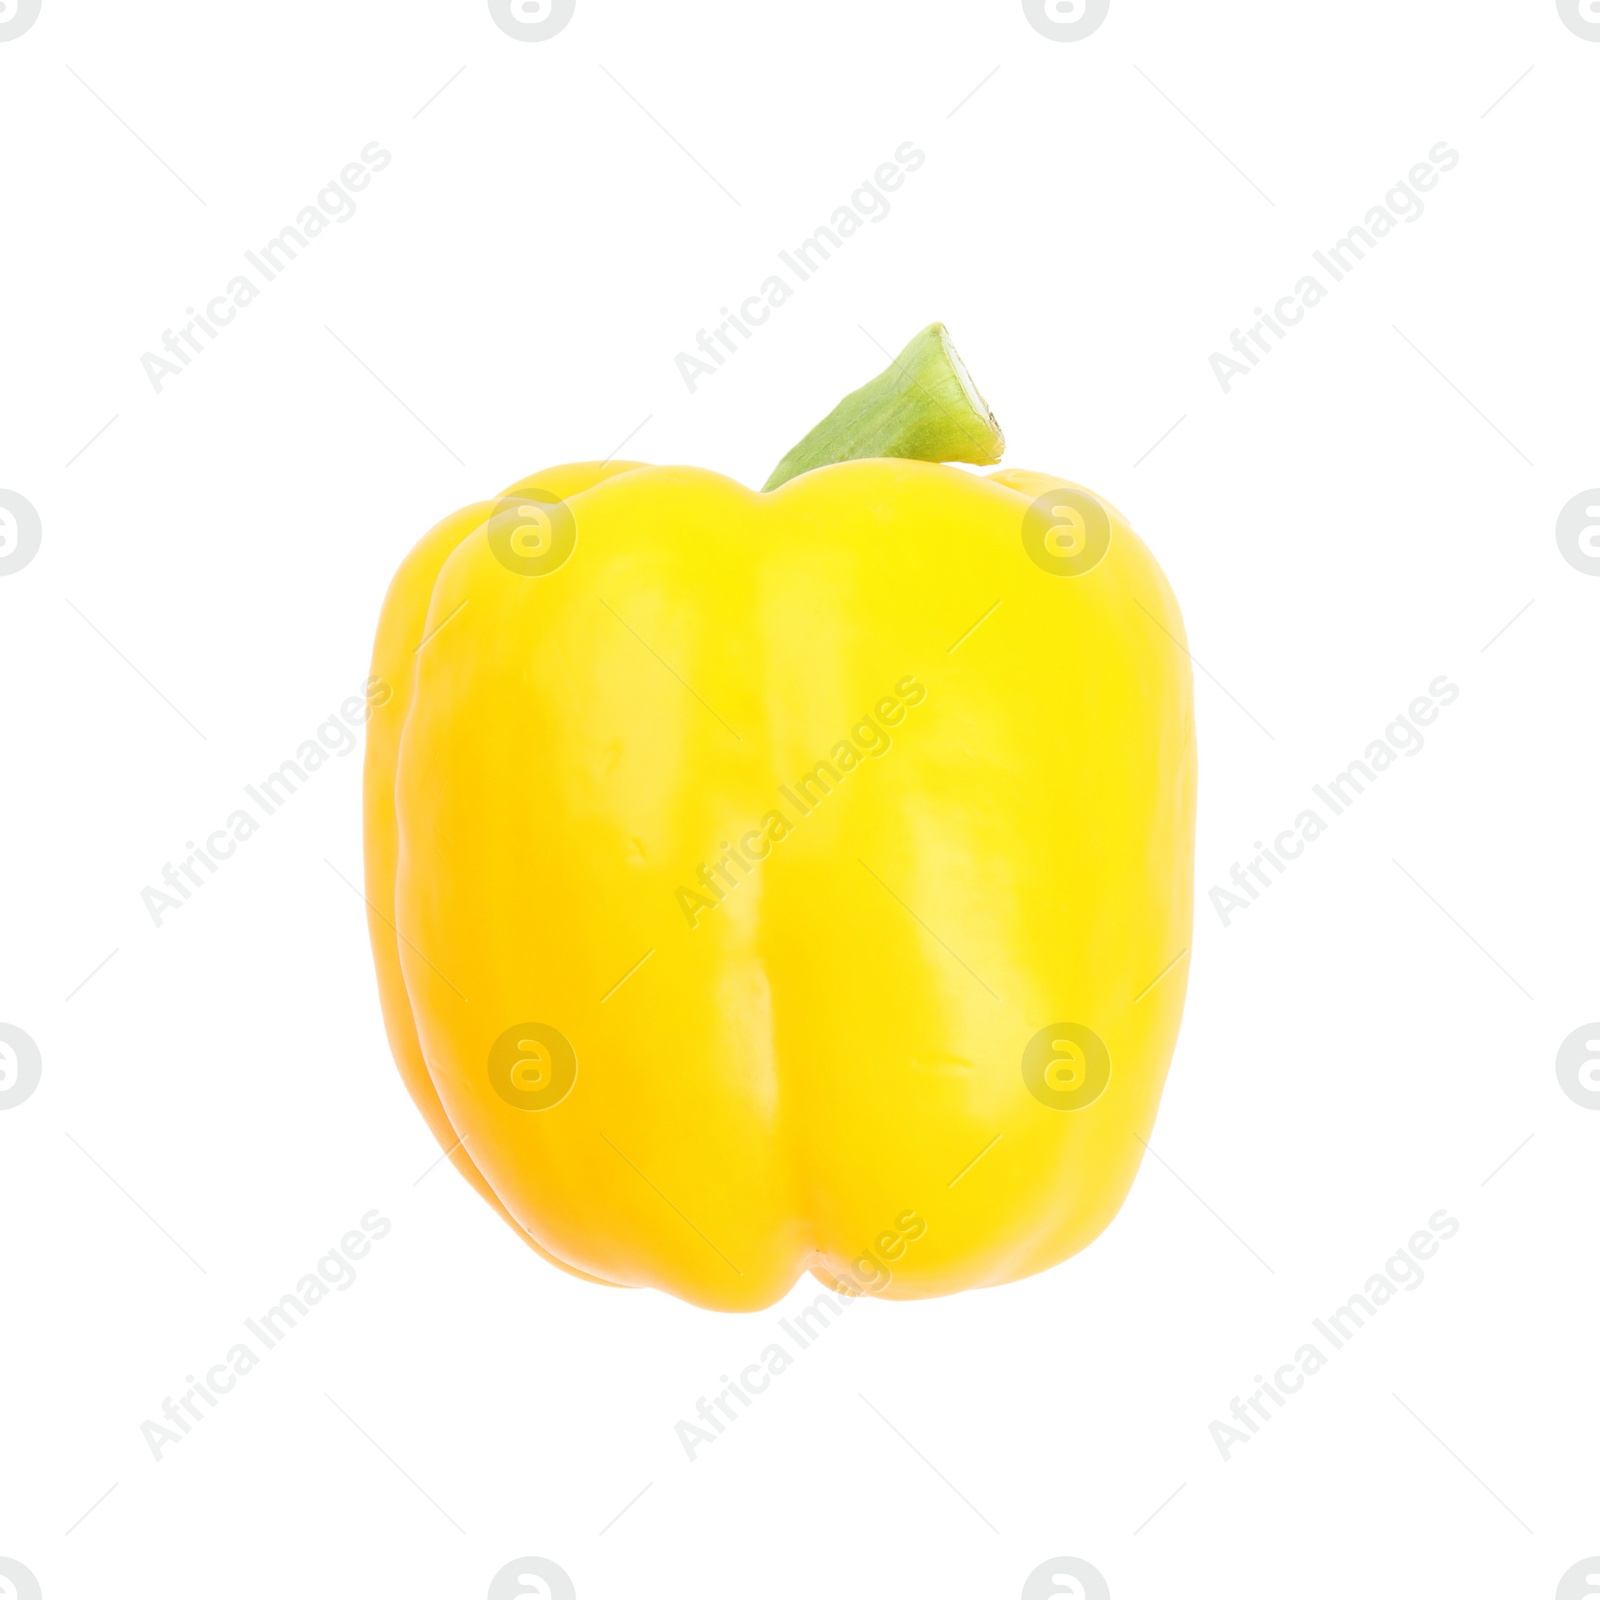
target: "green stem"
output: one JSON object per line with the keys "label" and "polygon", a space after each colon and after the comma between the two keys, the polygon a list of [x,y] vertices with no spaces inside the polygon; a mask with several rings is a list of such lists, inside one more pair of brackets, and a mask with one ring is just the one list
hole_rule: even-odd
{"label": "green stem", "polygon": [[885,371],[846,397],[784,457],[762,488],[765,493],[806,471],[843,461],[867,458],[893,458],[988,465],[999,461],[1005,445],[999,425],[973,383],[943,324],[933,323],[916,335]]}

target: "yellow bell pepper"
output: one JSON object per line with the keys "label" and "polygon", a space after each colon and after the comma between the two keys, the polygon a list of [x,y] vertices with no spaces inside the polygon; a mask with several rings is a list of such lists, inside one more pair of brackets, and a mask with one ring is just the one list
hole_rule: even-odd
{"label": "yellow bell pepper", "polygon": [[983,476],[941,463],[998,461],[1000,431],[937,323],[798,445],[759,494],[710,471],[615,461],[555,466],[444,519],[406,557],[382,609],[371,670],[393,689],[368,729],[365,808],[369,919],[387,1033],[404,1082],[454,1165],[537,1251],[569,1272],[612,1285],[652,1285],[706,1308],[767,1307],[808,1270],[836,1290],[911,1299],[1011,1281],[1057,1264],[1094,1238],[1120,1207],[1144,1151],[1180,1023],[1190,939],[1196,766],[1190,670],[1177,603],[1150,552],[1107,501],[1053,476],[1010,468]]}

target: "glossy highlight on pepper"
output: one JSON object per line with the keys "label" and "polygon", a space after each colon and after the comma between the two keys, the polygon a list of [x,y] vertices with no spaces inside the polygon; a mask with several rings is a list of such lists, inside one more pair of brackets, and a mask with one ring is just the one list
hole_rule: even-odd
{"label": "glossy highlight on pepper", "polygon": [[405,558],[383,605],[371,669],[395,690],[369,724],[364,798],[369,923],[387,1032],[402,1078],[450,1161],[533,1249],[569,1272],[606,1284],[656,1287],[704,1307],[748,1311],[774,1303],[808,1270],[833,1289],[908,1300],[1012,1281],[1051,1267],[1092,1241],[1119,1209],[1143,1154],[1180,1025],[1190,944],[1196,763],[1189,663],[1178,606],[1155,560],[1114,507],[1085,488],[1020,468],[978,474],[945,463],[993,464],[1004,440],[938,323],[803,439],[760,493],[710,471],[615,461],[550,467],[444,519]]}

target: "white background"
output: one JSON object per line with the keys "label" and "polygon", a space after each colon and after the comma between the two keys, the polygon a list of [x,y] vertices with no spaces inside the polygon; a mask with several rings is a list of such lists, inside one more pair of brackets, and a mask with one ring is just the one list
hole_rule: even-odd
{"label": "white background", "polygon": [[[1562,559],[1553,534],[1560,507],[1598,482],[1595,179],[1600,55],[1547,4],[1220,6],[1120,1],[1087,40],[1052,43],[1012,4],[661,5],[592,0],[548,43],[514,42],[479,4],[45,4],[37,24],[0,48],[0,483],[38,508],[41,553],[0,583],[5,749],[0,1018],[38,1041],[43,1081],[0,1120],[0,1554],[27,1565],[46,1596],[485,1595],[494,1572],[523,1554],[559,1562],[582,1596],[1014,1595],[1048,1557],[1092,1561],[1116,1596],[1551,1595],[1571,1565],[1600,1551],[1595,1334],[1600,1116],[1561,1092],[1556,1047],[1596,1015],[1594,645],[1600,582]],[[1008,433],[1008,460],[1091,484],[1132,518],[1176,587],[1195,654],[1201,778],[1191,998],[1148,1161],[1116,1223],[1086,1253],[1027,1283],[924,1303],[861,1302],[693,1464],[673,1425],[773,1340],[780,1309],[741,1318],[583,1284],[544,1265],[443,1165],[387,1056],[359,898],[359,752],[332,762],[158,930],[139,895],[361,685],[381,594],[401,554],[443,513],[549,463],[612,454],[707,465],[752,483],[847,390],[929,320],[944,319]],[[373,1207],[393,1222],[348,1291],[333,1295],[158,1464],[139,1430]],[[892,202],[692,396],[673,362],[907,139],[928,156]],[[1225,928],[1206,896],[1443,673],[1460,699],[1269,891]],[[139,362],[373,139],[394,159],[327,231],[159,395]],[[1207,1430],[1442,1207],[1461,1230],[1260,1434],[1225,1462]],[[1444,139],[1461,162],[1259,367],[1224,395],[1207,362]]]}

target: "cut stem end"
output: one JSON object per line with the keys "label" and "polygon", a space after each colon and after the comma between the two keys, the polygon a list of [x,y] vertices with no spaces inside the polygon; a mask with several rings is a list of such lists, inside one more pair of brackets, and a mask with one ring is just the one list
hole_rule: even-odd
{"label": "cut stem end", "polygon": [[941,323],[933,323],[916,335],[883,372],[846,397],[784,457],[762,488],[767,493],[806,471],[848,460],[882,458],[992,465],[999,461],[1004,449],[1004,436]]}

